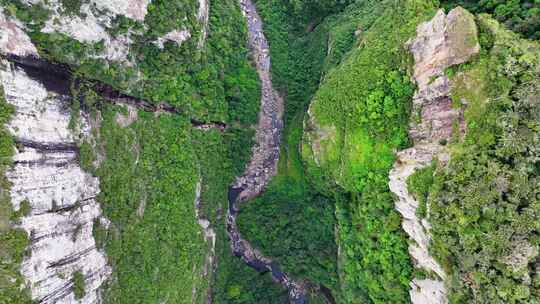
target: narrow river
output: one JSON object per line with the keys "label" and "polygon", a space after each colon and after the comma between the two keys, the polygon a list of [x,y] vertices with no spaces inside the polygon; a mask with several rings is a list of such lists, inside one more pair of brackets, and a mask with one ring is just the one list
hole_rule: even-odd
{"label": "narrow river", "polygon": [[256,135],[256,141],[251,159],[243,174],[237,178],[234,184],[230,187],[228,196],[229,204],[227,216],[227,230],[233,254],[241,259],[250,267],[261,273],[270,272],[273,279],[287,289],[290,302],[296,304],[307,303],[306,294],[304,286],[295,281],[286,273],[282,271],[280,266],[269,258],[263,256],[261,252],[251,246],[247,240],[243,239],[238,229],[236,221],[240,206],[244,202],[259,195],[277,171],[277,165],[279,158],[280,143],[283,126],[283,100],[274,89],[272,85],[270,67],[271,67],[268,43],[263,33],[262,22],[251,0],[239,0],[242,11],[247,21],[248,31],[248,43],[261,83],[262,91],[259,118]]}

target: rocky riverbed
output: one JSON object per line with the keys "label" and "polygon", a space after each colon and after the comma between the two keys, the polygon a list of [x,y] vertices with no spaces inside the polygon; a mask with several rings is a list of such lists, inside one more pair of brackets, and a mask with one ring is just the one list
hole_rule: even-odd
{"label": "rocky riverbed", "polygon": [[262,21],[251,0],[240,0],[241,9],[247,21],[248,29],[248,42],[261,83],[262,91],[260,111],[256,134],[256,142],[253,148],[251,159],[242,175],[238,177],[229,190],[229,206],[227,216],[227,230],[230,240],[233,254],[239,257],[250,267],[261,273],[270,272],[273,279],[287,289],[291,303],[306,303],[306,298],[304,286],[295,281],[286,273],[282,271],[280,266],[269,258],[264,256],[260,251],[252,247],[248,241],[242,238],[237,226],[236,220],[240,206],[244,202],[257,196],[262,192],[272,177],[276,175],[283,124],[282,118],[283,114],[283,101],[272,85],[270,68],[271,64],[268,43],[263,32]]}

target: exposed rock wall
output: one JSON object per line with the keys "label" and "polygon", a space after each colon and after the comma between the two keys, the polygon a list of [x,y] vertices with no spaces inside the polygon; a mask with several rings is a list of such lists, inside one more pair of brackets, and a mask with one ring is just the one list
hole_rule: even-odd
{"label": "exposed rock wall", "polygon": [[[92,233],[94,219],[101,218],[101,208],[95,199],[99,191],[99,181],[81,169],[78,163],[77,135],[68,127],[70,123],[70,110],[66,97],[46,90],[41,83],[30,78],[23,70],[12,67],[7,61],[2,61],[0,71],[0,80],[5,92],[6,101],[15,107],[15,114],[7,127],[17,142],[17,147],[13,167],[5,174],[12,184],[11,193],[12,203],[16,211],[24,201],[30,204],[31,212],[22,218],[20,225],[29,235],[30,245],[28,249],[29,253],[24,260],[21,271],[31,290],[32,298],[41,303],[95,303],[100,301],[99,288],[111,273],[111,269],[108,265],[104,253],[97,249]],[[80,272],[84,275],[85,295],[80,299],[75,299],[72,280],[74,272]],[[89,130],[83,118],[80,130],[83,134]]]}
{"label": "exposed rock wall", "polygon": [[[418,26],[416,38],[407,45],[415,58],[414,79],[418,86],[413,102],[413,115],[409,134],[414,143],[414,147],[398,152],[397,160],[390,174],[389,189],[397,196],[396,207],[403,217],[402,227],[413,242],[409,246],[409,252],[416,267],[435,274],[438,278],[413,279],[410,292],[411,300],[414,304],[434,303],[447,303],[447,295],[444,281],[446,277],[443,269],[429,253],[430,233],[429,218],[423,220],[417,216],[416,211],[419,205],[407,188],[407,179],[417,170],[430,164],[435,157],[444,162],[447,161],[448,156],[440,142],[451,138],[455,131],[453,126],[457,124],[460,132],[464,132],[463,112],[453,108],[450,96],[450,79],[443,73],[448,67],[466,62],[480,50],[477,37],[477,31],[473,15],[459,7],[446,14],[441,9],[433,19]],[[415,113],[419,116],[414,118]]]}
{"label": "exposed rock wall", "polygon": [[210,5],[209,0],[199,0],[199,2],[198,19],[202,27],[202,34],[198,43],[198,47],[201,48],[203,47],[205,42],[208,35],[209,19],[209,11]]}
{"label": "exposed rock wall", "polygon": [[159,37],[155,43],[161,49],[165,48],[164,47],[164,43],[169,41],[174,42],[179,46],[185,41],[191,37],[191,33],[189,31],[185,30],[174,30],[170,32],[161,37]]}

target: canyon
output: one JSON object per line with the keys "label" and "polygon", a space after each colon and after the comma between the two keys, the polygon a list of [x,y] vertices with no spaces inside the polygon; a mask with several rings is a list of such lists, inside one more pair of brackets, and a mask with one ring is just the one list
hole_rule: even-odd
{"label": "canyon", "polygon": [[539,4],[527,0],[510,7],[463,1],[403,0],[292,1],[276,0],[0,0],[0,259],[0,302],[8,304],[39,303],[187,303],[198,304],[297,303],[408,303],[419,304],[536,302],[539,283],[538,194],[540,45],[536,39]]}

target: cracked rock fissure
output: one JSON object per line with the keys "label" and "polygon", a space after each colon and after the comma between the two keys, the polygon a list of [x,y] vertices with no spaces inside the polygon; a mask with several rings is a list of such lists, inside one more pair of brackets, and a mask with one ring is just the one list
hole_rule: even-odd
{"label": "cracked rock fissure", "polygon": [[[70,88],[72,84],[78,85],[78,80],[74,79],[73,74],[69,66],[56,63],[52,63],[43,59],[30,56],[24,57],[10,54],[5,56],[8,61],[12,62],[15,66],[24,70],[29,77],[40,81],[47,90],[58,93],[59,95],[70,96]],[[175,114],[181,114],[183,111],[166,102],[153,103],[143,99],[135,97],[122,93],[111,86],[102,82],[95,80],[89,80],[93,85],[93,89],[105,100],[112,103],[130,105],[147,112],[163,112]],[[194,128],[203,130],[214,129],[224,131],[228,127],[226,123],[217,121],[204,122],[193,118],[189,120]]]}

